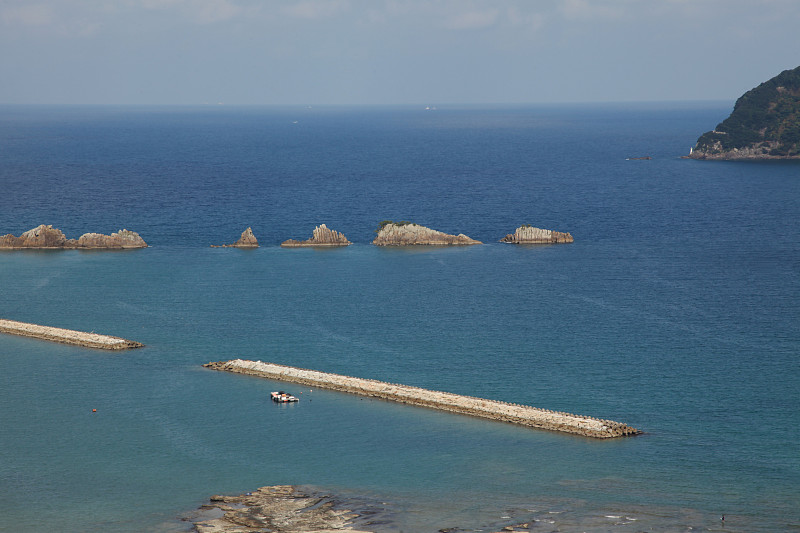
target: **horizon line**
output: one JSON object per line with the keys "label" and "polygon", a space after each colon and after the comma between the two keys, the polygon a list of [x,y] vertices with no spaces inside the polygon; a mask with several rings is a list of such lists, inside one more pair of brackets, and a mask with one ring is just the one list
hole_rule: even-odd
{"label": "horizon line", "polygon": [[469,107],[505,107],[595,105],[641,105],[664,104],[699,104],[735,102],[736,99],[724,99],[717,98],[713,99],[629,100],[603,100],[535,102],[454,102],[432,103],[428,102],[416,103],[264,103],[231,103],[219,102],[215,103],[201,102],[143,103],[125,103],[49,102],[0,102],[0,106],[5,107],[188,107],[221,108],[229,107],[236,108],[254,107],[269,108],[295,108],[300,107],[308,109],[318,108],[376,108],[380,107],[419,108],[435,111],[440,107],[452,108]]}

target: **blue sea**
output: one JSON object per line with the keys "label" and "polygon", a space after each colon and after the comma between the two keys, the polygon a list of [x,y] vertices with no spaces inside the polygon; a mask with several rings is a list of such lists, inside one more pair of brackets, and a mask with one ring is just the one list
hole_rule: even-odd
{"label": "blue sea", "polygon": [[[536,532],[800,531],[800,162],[707,162],[682,159],[699,136],[728,116],[733,102],[555,106],[387,107],[0,107],[0,235],[51,223],[73,239],[86,232],[137,231],[151,247],[132,251],[17,251],[0,253],[0,318],[120,336],[147,344],[141,350],[107,352],[0,334],[0,532],[184,532],[187,517],[213,494],[240,494],[266,485],[296,484],[327,492],[349,504],[383,508],[369,529],[380,532],[491,531],[528,521]],[[595,440],[208,370],[201,364],[235,358],[260,360],[618,420],[646,432],[630,439]],[[382,248],[371,245],[376,226],[385,219],[408,221],[481,240],[481,246]],[[574,244],[518,247],[497,241],[523,224],[572,233]],[[283,239],[306,239],[321,222],[347,236],[353,246],[324,250],[279,248]],[[209,246],[234,242],[249,225],[262,246],[252,251]],[[301,396],[297,405],[275,405],[268,393],[280,387]]]}

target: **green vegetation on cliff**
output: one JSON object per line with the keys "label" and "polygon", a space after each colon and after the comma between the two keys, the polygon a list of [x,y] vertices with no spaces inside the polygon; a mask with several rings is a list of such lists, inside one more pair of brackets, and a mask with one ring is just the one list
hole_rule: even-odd
{"label": "green vegetation on cliff", "polygon": [[705,133],[699,138],[692,157],[748,158],[789,157],[800,157],[800,66],[792,70],[787,70],[747,92],[738,99],[730,116],[717,126],[715,130]]}
{"label": "green vegetation on cliff", "polygon": [[401,221],[397,222],[390,220],[384,220],[380,222],[378,227],[375,231],[375,233],[379,233],[385,226],[392,224],[396,226],[417,225],[408,221]]}

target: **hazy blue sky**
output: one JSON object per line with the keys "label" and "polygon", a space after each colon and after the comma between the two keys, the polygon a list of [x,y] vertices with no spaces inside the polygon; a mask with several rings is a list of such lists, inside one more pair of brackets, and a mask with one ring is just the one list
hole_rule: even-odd
{"label": "hazy blue sky", "polygon": [[521,103],[687,100],[730,100],[784,70],[800,66],[800,0],[196,0],[0,0],[0,103],[247,104],[372,104]]}

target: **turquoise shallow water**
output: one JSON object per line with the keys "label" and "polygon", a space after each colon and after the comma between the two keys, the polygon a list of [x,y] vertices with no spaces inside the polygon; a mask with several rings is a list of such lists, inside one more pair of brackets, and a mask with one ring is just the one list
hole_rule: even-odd
{"label": "turquoise shallow water", "polygon": [[[8,336],[0,336],[0,492],[5,504],[0,531],[182,531],[180,519],[216,492],[240,493],[271,483],[309,484],[349,497],[387,503],[392,520],[382,531],[434,531],[446,527],[480,528],[535,519],[540,531],[680,531],[684,530],[779,531],[799,527],[800,449],[796,441],[800,387],[799,165],[707,163],[676,158],[728,112],[727,105],[676,104],[656,106],[456,109],[433,113],[409,109],[1,108],[0,233],[15,233],[49,222],[74,238],[86,231],[110,232],[125,227],[139,232],[152,247],[131,252],[29,251],[0,254],[0,314],[5,318],[121,336],[146,343],[144,350],[109,353]],[[207,371],[202,363],[238,356],[609,418],[644,429],[645,436],[608,442],[538,431],[346,395]],[[487,242],[470,248],[382,249],[368,245],[378,221],[406,219]],[[573,233],[575,244],[517,248],[495,242],[522,222]],[[345,233],[355,245],[335,250],[283,250],[276,245],[287,237],[304,238],[322,222]],[[209,248],[235,239],[249,224],[263,245],[257,251]],[[275,406],[267,394],[278,387],[304,394],[297,405]],[[625,161],[647,153],[651,161]]]}

